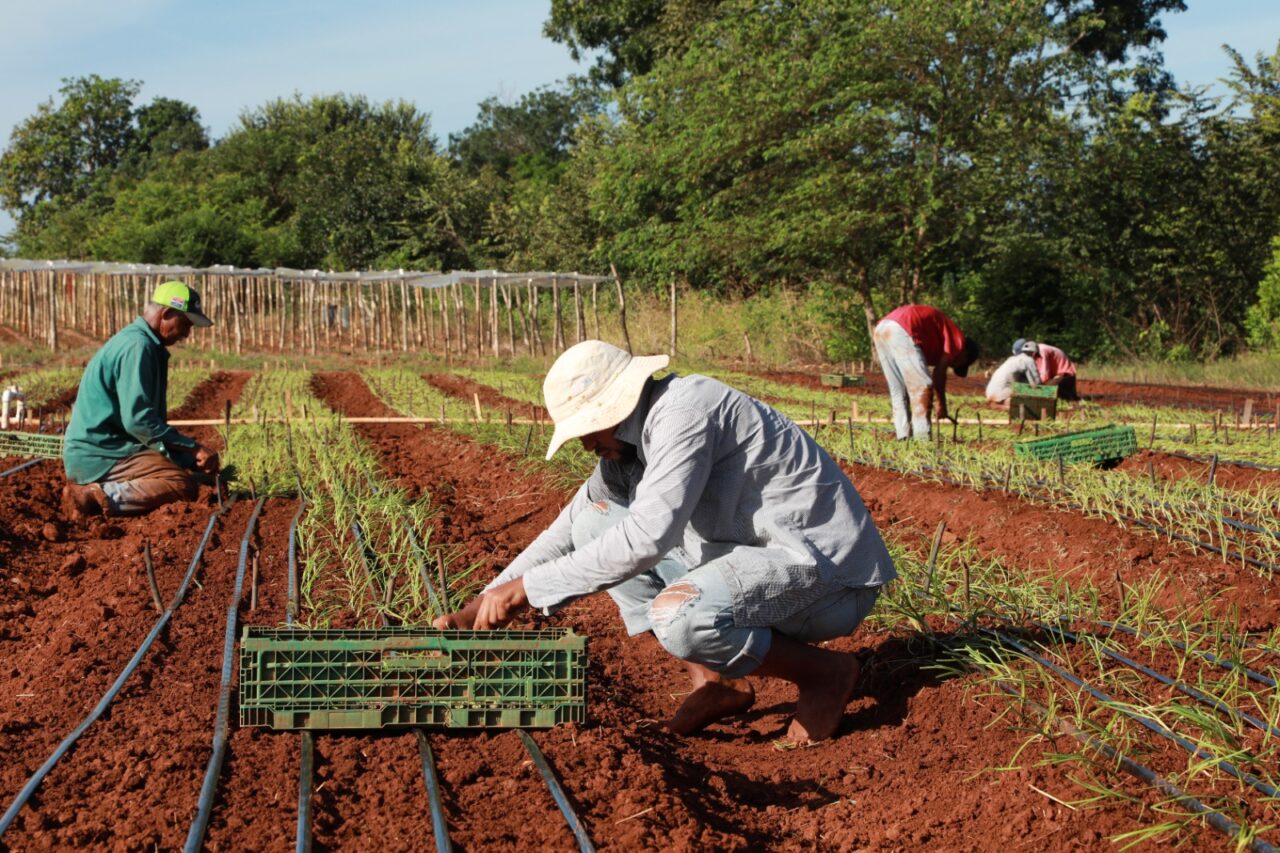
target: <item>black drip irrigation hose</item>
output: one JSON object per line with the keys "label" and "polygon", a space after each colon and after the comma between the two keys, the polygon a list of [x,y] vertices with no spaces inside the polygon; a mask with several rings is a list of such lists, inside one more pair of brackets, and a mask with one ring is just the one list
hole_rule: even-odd
{"label": "black drip irrigation hose", "polygon": [[[1208,522],[1219,522],[1234,529],[1257,534],[1280,540],[1280,532],[1245,522],[1198,504],[1190,504],[1183,510]],[[1073,496],[1071,489],[1034,478],[1023,481],[1058,495]],[[1154,509],[1179,509],[1165,502],[1157,502],[1142,498],[1136,498],[1141,504]],[[950,466],[940,463],[936,466],[922,466],[921,470],[935,476],[934,471],[952,472]],[[1000,486],[1000,481],[983,471],[979,476],[984,483],[992,482],[997,484],[997,491],[1009,491]],[[1052,500],[1032,493],[1019,491],[1013,494],[1041,501]],[[1234,511],[1259,519],[1262,515],[1236,507]],[[1246,544],[1239,539],[1223,538],[1242,549]],[[1067,503],[1068,508],[1083,510],[1081,504]],[[1222,547],[1200,542],[1220,553]],[[949,484],[964,485],[962,481],[948,479]],[[901,473],[909,473],[902,469],[894,469]],[[1136,521],[1135,517],[1124,516]],[[987,490],[985,484],[982,489]]]}
{"label": "black drip irrigation hose", "polygon": [[[1188,648],[1185,644],[1178,640],[1169,637],[1168,641],[1181,650],[1195,655],[1215,665],[1228,670],[1239,670],[1249,679],[1273,688],[1278,685],[1274,679],[1228,660],[1222,659],[1211,653]],[[1141,639],[1146,639],[1147,635],[1132,627],[1106,621],[1097,621],[1099,625],[1133,635]],[[1275,651],[1263,646],[1257,646],[1266,651]]]}
{"label": "black drip irrigation hose", "polygon": [[439,779],[430,745],[425,733],[420,727],[414,730],[417,741],[427,791],[437,853],[451,853],[453,848],[448,832],[443,806]]}
{"label": "black drip irrigation hose", "polygon": [[37,789],[43,780],[63,756],[72,749],[79,737],[105,712],[172,617],[173,613],[182,603],[189,585],[200,562],[216,522],[230,507],[230,503],[212,514],[182,582],[168,607],[157,621],[129,662],[103,697],[81,724],[64,739],[46,761],[31,777],[0,819],[0,837],[7,830],[22,808]]}
{"label": "black drip irrigation hose", "polygon": [[301,734],[301,752],[298,815],[295,843],[295,853],[310,853],[312,846],[311,824],[312,820],[312,793],[314,782],[314,737],[311,731],[305,730]]}
{"label": "black drip irrigation hose", "polygon": [[[934,473],[926,474],[927,469],[917,471],[888,464],[882,458],[879,464],[850,459],[851,462],[928,481],[935,481],[960,488],[1002,492],[1030,500],[1074,510],[1086,511],[1082,505],[1069,503],[1059,504],[1052,498],[1025,493],[1012,493],[1000,487],[977,486]],[[1280,567],[1196,538],[1184,535],[1132,516],[1118,515],[1122,519],[1173,539],[1199,547],[1204,550],[1221,556],[1231,562],[1243,562],[1270,573],[1280,572]],[[983,480],[988,479],[984,473]]]}
{"label": "black drip irrigation hose", "polygon": [[208,763],[198,802],[197,814],[190,828],[184,848],[187,853],[196,853],[201,849],[212,812],[219,777],[224,759],[229,730],[232,699],[232,680],[238,611],[243,591],[250,541],[266,499],[262,496],[256,502],[241,542],[237,571],[231,600],[228,606],[221,679],[211,756]]}
{"label": "black drip irrigation hose", "polygon": [[532,737],[522,729],[516,729],[518,734],[530,755],[533,762],[549,789],[577,842],[581,853],[594,853],[595,849],[581,821],[574,810],[564,790],[550,765]]}
{"label": "black drip irrigation hose", "polygon": [[299,522],[307,507],[307,499],[303,494],[300,499],[300,505],[290,524],[287,556],[288,564],[286,622],[291,626],[299,611],[298,595],[299,591],[299,579],[297,573],[297,541],[296,536]]}
{"label": "black drip irrigation hose", "polygon": [[[301,753],[299,783],[298,816],[295,837],[295,853],[310,853],[312,846],[312,796],[314,784],[314,737],[311,731],[305,730],[301,732],[300,749]],[[289,532],[288,555],[288,603],[286,611],[286,624],[292,627],[298,612],[297,545],[296,539],[297,527],[307,505],[305,494],[300,490],[300,505],[291,522]]]}
{"label": "black drip irrigation hose", "polygon": [[[1139,763],[1123,755],[1108,745],[1083,732],[1066,720],[1060,718],[1055,722],[1062,731],[1118,762],[1121,768],[1145,781],[1205,818],[1214,829],[1236,838],[1242,837],[1240,826]],[[1126,711],[1105,694],[1066,672],[1045,658],[1029,650],[1000,632],[978,627],[979,631],[1044,666],[1160,735],[1169,739],[1196,755],[1194,744],[1181,742],[1178,736],[1142,717]],[[1048,720],[1048,712],[1029,700],[1006,681],[998,679],[996,683],[1008,694],[1036,708]],[[1250,842],[1249,849],[1263,853],[1276,853],[1276,848],[1262,840],[1255,839]],[[1097,622],[1094,624],[1121,629],[1142,637],[1135,629],[1115,623]],[[1219,766],[1226,765],[1236,778],[1240,778],[1232,764],[1204,755]],[[1061,629],[1048,626],[1033,619],[1034,624],[1053,633],[1070,634]],[[934,593],[918,589],[916,596],[938,598]],[[994,614],[1003,621],[1012,622],[1008,617]],[[1163,677],[1151,671],[1159,680],[1164,681]],[[948,603],[948,611],[957,607]]]}
{"label": "black drip irrigation hose", "polygon": [[[432,819],[433,829],[438,853],[452,850],[440,793],[439,779],[432,751],[423,729],[415,727],[413,731],[417,739],[419,751]],[[376,590],[372,564],[377,555],[368,547],[359,523],[353,519],[352,531],[362,556],[362,561],[371,587]],[[384,628],[389,624],[386,615],[382,610],[378,610],[379,621]],[[369,485],[377,491],[377,487],[371,481]]]}
{"label": "black drip irrigation hose", "polygon": [[43,461],[43,459],[37,458],[8,469],[0,473],[0,478],[4,478],[21,471],[29,468]]}
{"label": "black drip irrigation hose", "polygon": [[1264,721],[1236,708],[1221,700],[1186,684],[1163,674],[1135,660],[1109,649],[1096,638],[1090,635],[1079,635],[1066,629],[1034,620],[1031,624],[1048,632],[1060,635],[1071,643],[1079,643],[1084,639],[1104,655],[1148,676],[1229,717],[1242,720],[1260,730],[1280,738],[1280,730]]}
{"label": "black drip irrigation hose", "polygon": [[[1182,806],[1203,817],[1213,829],[1227,836],[1238,840],[1242,838],[1241,826],[1157,774],[1149,768],[1122,754],[1106,743],[1081,730],[1066,720],[1059,717],[1055,722],[1059,730],[1099,753],[1133,776],[1147,783]],[[1008,682],[1001,680],[996,683],[1004,691],[1033,709],[1046,722],[1050,716],[1048,710],[1025,698]],[[1248,842],[1248,849],[1257,853],[1276,853],[1276,848],[1262,839],[1254,838]]]}
{"label": "black drip irrigation hose", "polygon": [[1268,797],[1273,798],[1280,796],[1280,791],[1250,773],[1241,770],[1233,764],[1210,753],[1167,728],[1158,722],[1128,709],[1116,699],[1064,670],[1046,658],[1031,650],[1017,640],[1001,632],[979,627],[979,631],[1028,658],[1051,670],[1065,680],[1088,693],[1111,709],[1137,722],[1156,734],[1173,742],[1192,755],[1217,767],[1239,781],[1243,782]]}
{"label": "black drip irrigation hose", "polygon": [[[1230,460],[1218,458],[1217,465],[1228,465],[1264,471],[1280,470],[1280,465],[1276,465],[1239,460]],[[1209,457],[1205,457],[1173,451],[1158,451],[1166,455],[1187,460],[1209,464],[1213,460]]]}

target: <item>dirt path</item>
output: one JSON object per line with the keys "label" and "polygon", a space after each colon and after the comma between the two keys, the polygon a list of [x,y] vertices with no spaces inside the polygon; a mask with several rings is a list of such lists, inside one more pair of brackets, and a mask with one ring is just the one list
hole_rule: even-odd
{"label": "dirt path", "polygon": [[477,394],[483,406],[512,412],[514,417],[526,417],[543,420],[548,418],[545,408],[522,401],[507,397],[491,387],[462,376],[446,374],[427,374],[421,377],[439,391],[466,400],[473,400]]}
{"label": "dirt path", "polygon": [[[1181,457],[1158,451],[1147,450],[1130,457],[1119,466],[1119,470],[1138,476],[1150,476],[1150,471],[1153,466],[1157,478],[1164,480],[1179,480],[1188,479],[1207,484],[1212,463]],[[1280,490],[1280,470],[1260,469],[1220,462],[1214,469],[1214,483],[1221,488],[1249,492],[1265,489]]]}
{"label": "dirt path", "polygon": [[[851,706],[837,739],[818,749],[779,752],[771,743],[785,731],[795,697],[785,684],[757,679],[758,700],[753,711],[697,737],[679,738],[652,724],[672,713],[687,688],[681,667],[648,636],[626,638],[608,597],[597,594],[573,604],[553,621],[590,636],[590,722],[537,735],[586,817],[593,839],[602,847],[624,849],[789,849],[798,847],[894,849],[931,843],[943,849],[980,850],[1017,843],[1098,848],[1104,835],[1135,827],[1126,809],[1111,806],[1095,811],[1071,811],[1029,791],[1028,784],[1067,799],[1081,794],[1060,769],[1031,767],[1035,758],[1025,753],[1018,761],[1025,768],[1005,773],[981,772],[1008,759],[1015,743],[986,706],[970,697],[961,681],[939,681],[896,635],[864,633],[830,644],[837,649],[875,648],[882,662]],[[441,534],[486,558],[488,572],[496,571],[553,516],[564,496],[538,486],[511,458],[444,430],[383,425],[359,428],[378,447],[386,472],[408,487],[427,490],[450,518]],[[512,811],[507,796],[493,802],[491,792],[526,785],[523,777],[510,777],[521,753],[504,745],[498,764],[486,757],[477,776],[475,751],[514,739],[510,734],[446,738],[438,748],[458,838],[469,848],[520,849],[553,841],[540,836],[523,809]],[[377,402],[354,374],[332,374],[317,380],[317,391],[333,406],[364,414],[380,411]],[[505,494],[520,493],[519,526],[503,522]]]}

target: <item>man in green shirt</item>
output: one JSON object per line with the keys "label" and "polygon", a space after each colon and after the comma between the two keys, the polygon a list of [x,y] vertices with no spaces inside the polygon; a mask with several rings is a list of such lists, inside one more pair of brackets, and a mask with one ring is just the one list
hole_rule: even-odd
{"label": "man in green shirt", "polygon": [[219,470],[219,454],[167,425],[167,375],[169,355],[167,348],[185,339],[193,326],[209,327],[213,323],[201,310],[199,294],[181,281],[170,281],[159,284],[143,314],[106,342],[85,368],[64,443],[63,460],[68,482],[63,491],[64,508],[71,517],[140,515],[175,500],[192,500],[199,494],[192,469],[212,474]]}

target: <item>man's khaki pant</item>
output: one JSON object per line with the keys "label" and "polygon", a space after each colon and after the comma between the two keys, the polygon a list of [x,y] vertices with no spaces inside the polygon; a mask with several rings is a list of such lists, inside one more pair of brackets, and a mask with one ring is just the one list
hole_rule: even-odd
{"label": "man's khaki pant", "polygon": [[194,500],[198,495],[198,487],[193,472],[183,468],[158,452],[145,451],[117,462],[99,482],[107,498],[111,515],[127,516],[144,514],[164,504],[181,500]]}

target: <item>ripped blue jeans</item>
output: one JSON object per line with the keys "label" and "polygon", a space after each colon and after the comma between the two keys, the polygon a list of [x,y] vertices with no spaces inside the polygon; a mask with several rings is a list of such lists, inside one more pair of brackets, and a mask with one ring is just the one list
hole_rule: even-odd
{"label": "ripped blue jeans", "polygon": [[[745,627],[734,624],[733,595],[716,561],[692,568],[683,549],[677,548],[651,569],[607,590],[618,606],[627,631],[632,636],[651,630],[666,650],[679,659],[697,663],[727,677],[744,677],[759,667],[770,649],[774,631],[802,642],[819,642],[851,634],[870,612],[878,596],[879,587],[857,588],[833,587],[832,592],[771,627]],[[627,516],[628,509],[618,504],[601,500],[576,517],[573,528],[574,548],[582,547]],[[655,599],[664,592],[676,603],[655,605]]]}

